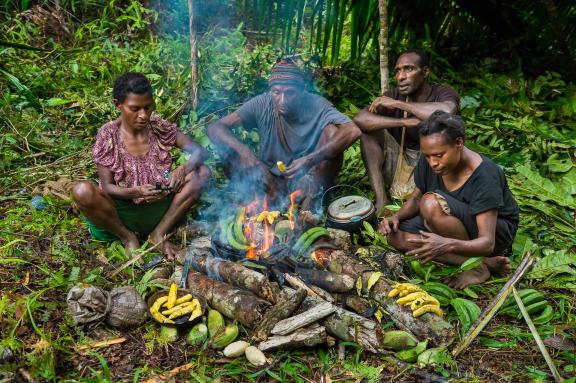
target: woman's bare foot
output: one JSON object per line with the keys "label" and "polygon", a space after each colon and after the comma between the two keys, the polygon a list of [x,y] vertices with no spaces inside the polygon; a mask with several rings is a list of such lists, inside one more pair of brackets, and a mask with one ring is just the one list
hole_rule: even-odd
{"label": "woman's bare foot", "polygon": [[167,257],[170,260],[174,259],[182,249],[178,246],[171,242],[166,239],[164,235],[155,234],[151,234],[148,238],[149,242],[153,245],[158,244],[156,243],[163,242],[158,247],[160,251],[162,251]]}
{"label": "woman's bare foot", "polygon": [[500,256],[493,257],[487,257],[483,260],[491,274],[501,276],[505,276],[511,274],[512,270],[510,261],[508,257]]}
{"label": "woman's bare foot", "polygon": [[481,265],[473,269],[462,272],[453,277],[449,278],[445,281],[446,284],[456,289],[464,289],[471,285],[480,284],[488,280],[491,275],[489,270],[486,264],[482,263]]}
{"label": "woman's bare foot", "polygon": [[125,251],[126,255],[130,258],[132,257],[132,251],[138,249],[140,246],[137,236],[134,233],[130,232],[131,236],[130,234],[127,238],[121,238],[120,240],[124,246]]}

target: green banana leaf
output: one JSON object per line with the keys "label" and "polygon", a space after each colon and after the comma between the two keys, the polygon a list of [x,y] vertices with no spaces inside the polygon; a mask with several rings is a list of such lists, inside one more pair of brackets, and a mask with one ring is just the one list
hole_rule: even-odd
{"label": "green banana leaf", "polygon": [[547,255],[540,260],[526,276],[529,279],[545,279],[549,281],[554,277],[561,274],[568,274],[572,276],[576,276],[576,253],[569,253],[565,250],[553,251],[549,250]]}

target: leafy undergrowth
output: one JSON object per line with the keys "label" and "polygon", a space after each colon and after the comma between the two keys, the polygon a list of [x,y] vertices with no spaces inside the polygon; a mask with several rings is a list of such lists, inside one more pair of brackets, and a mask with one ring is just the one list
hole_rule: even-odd
{"label": "leafy undergrowth", "polygon": [[[157,15],[132,2],[128,8],[106,7],[102,14],[113,14],[116,21],[98,16],[61,31],[57,38],[47,38],[44,26],[35,23],[33,13],[18,15],[0,23],[4,39],[26,45],[17,49],[5,47],[0,72],[0,266],[0,380],[33,381],[141,381],[190,363],[190,368],[174,376],[179,381],[256,381],[317,382],[329,376],[334,381],[423,381],[422,371],[457,381],[551,381],[549,371],[525,323],[517,317],[517,310],[495,318],[454,364],[417,370],[403,368],[384,358],[369,354],[348,343],[342,360],[334,347],[271,354],[273,364],[267,369],[256,369],[241,360],[231,361],[210,350],[186,345],[182,336],[177,343],[165,343],[151,322],[129,332],[106,329],[84,330],[74,326],[64,304],[69,288],[81,282],[107,288],[128,283],[146,295],[156,290],[149,274],[133,266],[112,279],[105,275],[126,258],[120,244],[105,245],[89,241],[86,225],[66,199],[66,191],[51,187],[43,199],[31,197],[42,193],[48,180],[95,178],[89,152],[97,128],[116,114],[110,100],[112,79],[126,70],[144,71],[153,82],[158,113],[169,117],[206,147],[205,124],[263,87],[260,78],[274,60],[275,51],[267,45],[246,51],[246,40],[239,30],[207,32],[200,41],[201,107],[197,114],[185,108],[189,73],[187,36],[156,36],[147,30]],[[543,339],[558,334],[574,339],[576,323],[575,178],[574,154],[576,145],[574,86],[552,72],[528,81],[519,74],[496,75],[491,70],[496,63],[488,61],[482,67],[452,71],[446,63],[442,77],[463,93],[462,113],[468,125],[469,146],[492,157],[506,169],[510,185],[522,209],[521,224],[511,260],[515,266],[527,251],[534,252],[539,260],[519,285],[522,290],[535,289],[543,294],[541,308],[533,314],[537,319],[549,305],[553,313],[536,325]],[[321,86],[351,116],[371,97],[357,89],[373,89],[373,67],[356,69],[356,77],[342,73]],[[484,308],[506,282],[495,278],[483,285],[452,293],[441,302],[450,322],[463,334],[472,321],[456,309],[465,300]],[[459,270],[454,268],[406,262],[406,275],[414,282],[428,287]],[[358,145],[347,150],[341,182],[367,187]],[[574,352],[549,348],[555,363],[568,382],[575,373],[576,363]],[[96,340],[125,337],[125,342],[83,352],[80,347]],[[42,46],[44,51],[29,50],[26,46]],[[375,246],[381,245],[382,237],[374,236]]]}

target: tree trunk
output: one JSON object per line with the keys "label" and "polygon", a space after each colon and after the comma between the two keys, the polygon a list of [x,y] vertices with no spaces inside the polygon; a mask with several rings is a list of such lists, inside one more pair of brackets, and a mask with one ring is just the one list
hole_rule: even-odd
{"label": "tree trunk", "polygon": [[187,281],[191,291],[200,295],[206,299],[209,305],[227,317],[231,319],[237,320],[246,327],[253,328],[261,321],[263,315],[270,306],[269,302],[259,298],[249,291],[238,289],[223,282],[216,281],[196,272],[190,272]]}
{"label": "tree trunk", "polygon": [[205,254],[198,254],[191,257],[192,262],[191,265],[193,269],[213,279],[225,282],[237,287],[243,288],[252,292],[262,298],[270,302],[275,303],[279,292],[279,288],[269,281],[267,277],[261,273],[250,269],[237,263],[218,258]]}
{"label": "tree trunk", "polygon": [[388,67],[388,11],[387,13],[388,0],[379,0],[378,2],[380,18],[379,50],[380,71],[381,79],[381,94],[388,90],[388,80],[389,76]]}
{"label": "tree trunk", "polygon": [[195,27],[194,16],[194,0],[188,0],[189,22],[190,44],[191,56],[190,60],[191,66],[191,91],[190,98],[193,110],[196,111],[198,103],[198,78],[197,55],[197,39]]}

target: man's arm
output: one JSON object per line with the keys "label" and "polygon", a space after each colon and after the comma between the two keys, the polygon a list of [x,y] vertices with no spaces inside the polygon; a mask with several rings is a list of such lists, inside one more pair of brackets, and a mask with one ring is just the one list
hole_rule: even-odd
{"label": "man's arm", "polygon": [[310,168],[322,161],[334,158],[342,153],[361,136],[361,132],[354,122],[349,122],[339,125],[331,124],[324,128],[328,129],[335,126],[334,133],[325,144],[319,146],[311,153],[295,160],[286,168],[284,175],[289,178],[296,175],[302,171]]}
{"label": "man's arm", "polygon": [[192,171],[196,169],[203,164],[208,155],[207,151],[202,147],[191,139],[188,135],[181,133],[183,132],[178,131],[175,146],[181,149],[190,155],[189,159],[185,165],[186,173],[190,173]]}
{"label": "man's arm", "polygon": [[374,111],[379,106],[381,106],[390,109],[399,109],[410,113],[420,120],[422,121],[428,118],[431,114],[437,110],[441,110],[448,113],[453,114],[458,110],[458,105],[456,105],[454,101],[450,100],[435,102],[409,102],[398,100],[385,96],[381,96],[375,100],[370,109]]}
{"label": "man's arm", "polygon": [[239,113],[233,112],[214,123],[209,126],[207,132],[210,139],[215,145],[221,148],[228,148],[237,154],[240,160],[244,162],[244,166],[251,167],[260,164],[260,162],[251,150],[245,145],[239,141],[231,131],[232,128],[240,125],[242,123]]}
{"label": "man's arm", "polygon": [[359,128],[364,132],[371,132],[384,129],[396,128],[405,126],[409,128],[417,126],[421,121],[417,118],[397,118],[385,116],[370,112],[368,107],[359,112],[354,118],[354,121]]}
{"label": "man's arm", "polygon": [[358,139],[361,135],[361,131],[353,121],[339,125],[334,125],[337,129],[335,134],[331,138],[329,142],[319,147],[313,152],[308,155],[313,157],[317,163],[327,159],[331,159],[342,153]]}

